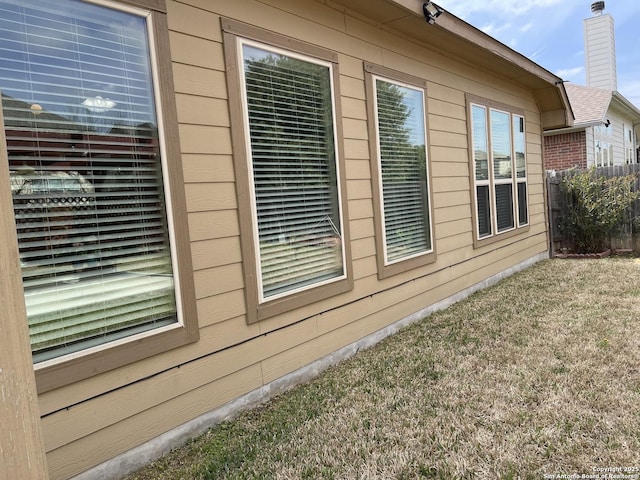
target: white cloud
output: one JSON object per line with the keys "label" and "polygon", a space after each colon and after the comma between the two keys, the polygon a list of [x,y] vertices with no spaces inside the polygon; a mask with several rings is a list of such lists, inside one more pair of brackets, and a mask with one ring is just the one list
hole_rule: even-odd
{"label": "white cloud", "polygon": [[530,22],[520,27],[519,31],[523,33],[528,31],[533,27],[533,23],[531,22]]}
{"label": "white cloud", "polygon": [[496,23],[489,23],[480,28],[480,30],[489,35],[495,38],[496,37],[500,36],[501,33],[507,31],[511,28],[511,24],[507,23],[504,23],[500,25],[496,25]]}
{"label": "white cloud", "polygon": [[533,60],[536,61],[540,58],[546,49],[543,47],[542,47],[528,54],[528,57]]}
{"label": "white cloud", "polygon": [[565,80],[575,81],[576,78],[582,75],[584,71],[584,67],[581,66],[579,67],[568,68],[557,70],[556,75]]}
{"label": "white cloud", "polygon": [[481,2],[477,0],[441,0],[435,2],[439,5],[455,14],[455,12],[463,12],[464,18],[475,12],[484,12],[506,17],[523,15],[534,9],[544,9],[561,4],[566,0],[521,0],[517,1],[509,0],[486,0]]}

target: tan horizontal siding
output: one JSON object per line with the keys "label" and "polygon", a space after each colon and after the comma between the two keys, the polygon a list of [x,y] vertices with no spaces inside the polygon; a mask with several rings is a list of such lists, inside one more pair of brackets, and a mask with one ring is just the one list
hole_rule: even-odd
{"label": "tan horizontal siding", "polygon": [[214,13],[175,1],[167,1],[168,17],[168,23],[170,31],[185,33],[197,37],[222,42],[222,37],[220,29],[218,27],[220,23],[220,17]]}
{"label": "tan horizontal siding", "polygon": [[369,218],[363,218],[365,219],[354,220],[350,221],[350,229],[351,239],[355,240],[374,236],[374,229],[373,220]]}
{"label": "tan horizontal siding", "polygon": [[366,102],[361,99],[356,99],[343,96],[342,95],[341,100],[342,113],[343,117],[348,118],[360,120],[366,120]]}
{"label": "tan horizontal siding", "polygon": [[184,179],[185,183],[229,183],[235,181],[235,174],[233,166],[233,160],[231,155],[186,154],[183,154],[182,159]]}
{"label": "tan horizontal siding", "polygon": [[240,264],[233,264],[196,271],[194,273],[196,297],[198,299],[243,288],[243,278]]}
{"label": "tan horizontal siding", "polygon": [[366,122],[358,119],[343,118],[343,134],[345,139],[354,139],[367,140],[368,138],[367,126]]}
{"label": "tan horizontal siding", "polygon": [[232,154],[231,137],[229,128],[223,127],[200,125],[183,124],[179,126],[182,152],[189,153]]}
{"label": "tan horizontal siding", "polygon": [[196,184],[185,184],[185,190],[188,212],[193,212],[213,210],[227,210],[237,208],[237,202],[234,183],[217,183],[213,185],[206,183],[198,183]]}
{"label": "tan horizontal siding", "polygon": [[353,268],[354,276],[355,281],[368,277],[377,276],[377,264],[376,260],[374,256],[369,256],[367,257],[361,258],[354,260],[353,264]]}
{"label": "tan horizontal siding", "polygon": [[465,191],[470,189],[469,185],[470,181],[468,177],[437,177],[433,179],[433,192],[436,193],[446,192]]}
{"label": "tan horizontal siding", "polygon": [[188,391],[181,396],[151,409],[141,411],[126,421],[117,423],[96,432],[92,436],[85,437],[64,447],[48,452],[47,457],[50,479],[54,480],[68,478],[96,464],[110,459],[124,450],[130,449],[168,429],[179,426],[189,420],[227,402],[260,386],[262,382],[262,373],[259,365],[252,366],[197,389]]}
{"label": "tan horizontal siding", "polygon": [[227,98],[227,92],[224,72],[177,63],[173,64],[174,83],[176,92],[207,97],[225,99]]}
{"label": "tan horizontal siding", "polygon": [[217,126],[230,127],[227,102],[225,99],[207,97],[194,94],[190,95],[182,93],[176,95],[176,99],[178,119],[180,123],[187,124]]}
{"label": "tan horizontal siding", "polygon": [[[457,146],[443,145],[434,145],[432,141],[429,147],[430,157],[432,164],[432,171],[434,172],[434,176],[446,176],[446,169],[450,164],[457,163],[463,164],[467,169],[469,164],[469,156],[466,142],[463,146],[459,141]],[[441,167],[441,171],[437,169]]]}
{"label": "tan horizontal siding", "polygon": [[450,251],[465,248],[469,249],[470,247],[472,250],[472,232],[470,227],[469,232],[464,232],[459,234],[435,240],[435,243],[438,254],[440,255]]}
{"label": "tan horizontal siding", "polygon": [[347,180],[347,195],[350,200],[361,199],[368,199],[372,198],[371,182],[368,180],[355,179],[357,180]]}
{"label": "tan horizontal siding", "polygon": [[224,69],[224,58],[222,50],[222,45],[220,41],[214,41],[182,33],[170,32],[170,46],[172,53],[172,59],[174,62],[223,71]]}
{"label": "tan horizontal siding", "polygon": [[191,246],[192,256],[192,261],[194,270],[200,270],[208,268],[222,266],[242,262],[239,237],[234,236],[222,238],[192,242]]}
{"label": "tan horizontal siding", "polygon": [[[240,323],[236,322],[235,327],[238,331],[249,331],[253,330],[253,325],[245,327],[246,320],[244,316],[246,312],[244,293],[243,289],[238,289],[202,298],[197,301],[198,317],[201,328],[232,319],[240,318]],[[215,332],[216,328],[211,331]]]}
{"label": "tan horizontal siding", "polygon": [[348,203],[349,218],[354,220],[366,218],[371,218],[373,215],[373,208],[371,200],[367,199],[361,199],[359,200],[350,200]]}
{"label": "tan horizontal siding", "polygon": [[437,225],[444,222],[450,221],[454,221],[464,219],[471,221],[471,210],[470,206],[466,205],[457,205],[459,206],[444,207],[436,209],[434,213],[434,223]]}
{"label": "tan horizontal siding", "polygon": [[228,210],[193,212],[188,213],[189,229],[189,234],[192,241],[196,241],[208,239],[239,235],[239,227],[236,209]]}
{"label": "tan horizontal siding", "polygon": [[[430,114],[433,115],[466,121],[466,110],[464,104],[458,104],[459,98],[451,99],[455,101],[446,101],[438,98],[428,97],[428,109]],[[428,94],[432,94],[433,86],[428,90]]]}

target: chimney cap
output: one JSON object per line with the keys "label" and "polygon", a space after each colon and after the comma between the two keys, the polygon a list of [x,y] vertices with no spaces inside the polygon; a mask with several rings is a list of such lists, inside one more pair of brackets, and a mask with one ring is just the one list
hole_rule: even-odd
{"label": "chimney cap", "polygon": [[600,14],[604,11],[605,7],[605,2],[603,1],[597,1],[591,4],[591,9],[592,13],[596,14]]}

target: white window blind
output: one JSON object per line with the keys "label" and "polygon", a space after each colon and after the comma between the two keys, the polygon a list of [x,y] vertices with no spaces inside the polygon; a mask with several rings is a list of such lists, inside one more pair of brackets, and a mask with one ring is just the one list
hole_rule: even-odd
{"label": "white window blind", "polygon": [[34,362],[45,360],[177,321],[172,269],[146,21],[144,17],[88,3],[70,0],[52,2],[0,0],[0,83],[13,201]]}
{"label": "white window blind", "polygon": [[386,262],[389,263],[432,251],[427,174],[424,96],[423,91],[376,78],[376,113],[382,193],[382,208],[384,229]]}
{"label": "white window blind", "polygon": [[249,134],[251,168],[255,209],[253,213],[257,237],[258,265],[261,299],[266,300],[333,280],[344,277],[343,243],[337,172],[332,90],[330,65],[258,45],[242,43],[243,75]]}

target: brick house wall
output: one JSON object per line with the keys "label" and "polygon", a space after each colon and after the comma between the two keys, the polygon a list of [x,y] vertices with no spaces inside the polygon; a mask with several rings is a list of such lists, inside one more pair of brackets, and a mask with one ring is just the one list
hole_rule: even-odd
{"label": "brick house wall", "polygon": [[564,170],[576,166],[583,168],[587,168],[586,144],[586,131],[580,131],[544,136],[544,167],[548,170]]}

